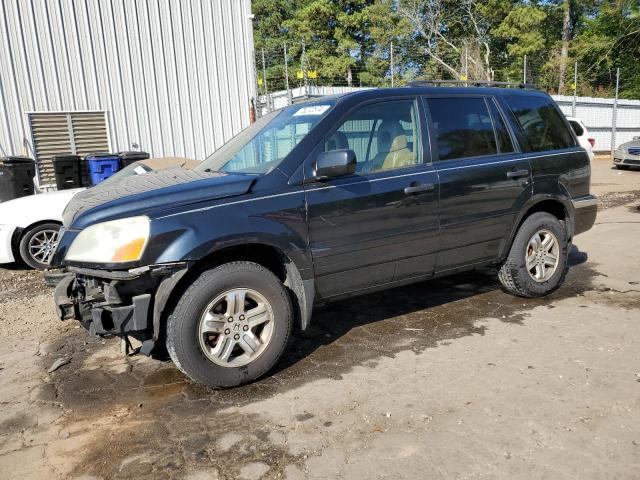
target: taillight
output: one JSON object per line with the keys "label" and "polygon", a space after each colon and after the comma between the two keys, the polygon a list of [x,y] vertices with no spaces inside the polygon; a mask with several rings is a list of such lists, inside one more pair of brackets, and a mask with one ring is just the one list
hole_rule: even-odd
{"label": "taillight", "polygon": [[589,143],[591,144],[592,148],[595,147],[595,139],[593,138],[588,138]]}

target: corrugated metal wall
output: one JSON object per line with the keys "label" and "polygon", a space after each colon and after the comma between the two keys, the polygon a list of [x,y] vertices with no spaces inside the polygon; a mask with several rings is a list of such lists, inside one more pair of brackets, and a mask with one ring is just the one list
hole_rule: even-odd
{"label": "corrugated metal wall", "polygon": [[255,91],[250,0],[0,0],[0,155],[33,154],[31,134],[27,120],[27,112],[103,110],[107,113],[111,150],[131,150],[136,145],[155,156],[174,155],[202,159],[249,123],[249,105]]}
{"label": "corrugated metal wall", "polygon": [[[584,122],[591,137],[595,138],[595,150],[606,152],[611,150],[613,131],[613,122],[614,118],[613,111],[614,100],[609,98],[577,97],[576,102],[576,111],[575,116]],[[616,131],[614,140],[615,148],[623,143],[630,141],[636,136],[640,136],[640,100],[634,100],[620,99],[618,103],[616,118]],[[553,95],[554,99],[558,104],[565,115],[571,116],[573,97]]]}

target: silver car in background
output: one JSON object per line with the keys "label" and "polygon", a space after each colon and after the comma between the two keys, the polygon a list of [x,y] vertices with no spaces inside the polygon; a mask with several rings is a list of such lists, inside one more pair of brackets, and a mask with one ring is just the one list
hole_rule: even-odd
{"label": "silver car in background", "polygon": [[614,151],[614,155],[613,162],[616,168],[621,169],[626,169],[630,167],[640,167],[640,136],[635,136],[633,140],[622,144]]}

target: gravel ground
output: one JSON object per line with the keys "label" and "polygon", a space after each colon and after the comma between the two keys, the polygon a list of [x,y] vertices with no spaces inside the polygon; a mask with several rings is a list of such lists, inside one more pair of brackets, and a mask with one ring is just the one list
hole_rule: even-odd
{"label": "gravel ground", "polygon": [[189,383],[169,362],[121,355],[118,340],[92,339],[74,324],[55,319],[50,292],[36,273],[13,268],[0,271],[0,478],[226,478],[524,478],[637,478],[640,465],[640,329],[640,251],[632,247],[640,236],[640,172],[611,170],[606,161],[594,164],[594,190],[604,201],[595,228],[576,238],[566,285],[545,299],[525,300],[506,295],[498,288],[493,271],[479,272],[424,283],[339,303],[315,312],[312,330],[296,337],[272,375],[250,386],[213,392]]}

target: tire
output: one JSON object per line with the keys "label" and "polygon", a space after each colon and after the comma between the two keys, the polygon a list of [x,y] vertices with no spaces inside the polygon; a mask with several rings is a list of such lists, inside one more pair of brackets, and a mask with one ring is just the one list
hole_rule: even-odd
{"label": "tire", "polygon": [[628,170],[629,168],[629,166],[627,165],[615,165],[616,168],[620,170]]}
{"label": "tire", "polygon": [[61,227],[58,223],[50,222],[38,225],[24,232],[19,243],[19,250],[22,260],[29,266],[34,269],[43,270],[49,266],[48,262],[55,249],[58,239],[58,234]]}
{"label": "tire", "polygon": [[[527,298],[539,297],[551,293],[561,285],[567,272],[568,244],[566,231],[563,223],[554,216],[545,212],[539,212],[533,214],[522,223],[516,235],[507,258],[501,266],[498,273],[499,279],[505,290],[514,295]],[[542,234],[538,238],[555,238],[558,247],[551,252],[558,260],[552,274],[549,266],[546,266],[547,255],[541,250],[540,260],[536,260],[536,249],[530,245],[535,234]],[[531,274],[527,268],[526,259],[528,254],[535,261]],[[543,275],[537,280],[533,277],[541,271],[548,275],[548,279]],[[535,263],[545,263],[545,267],[539,271]]]}
{"label": "tire", "polygon": [[[166,336],[167,350],[176,367],[192,380],[212,388],[237,386],[254,381],[270,370],[281,356],[288,342],[293,324],[293,312],[290,298],[284,286],[275,275],[260,265],[249,262],[235,262],[225,264],[204,272],[190,285],[168,317]],[[229,309],[236,311],[241,307],[230,307],[229,296],[241,291],[245,292],[246,297],[241,312],[245,312],[245,305],[250,306],[246,311],[246,322],[250,321],[251,313],[261,305],[266,305],[264,316],[271,316],[271,320],[264,323],[261,331],[254,334],[253,339],[269,336],[267,341],[253,343],[259,350],[255,358],[241,365],[247,356],[245,338],[242,329],[248,327],[247,335],[254,333],[253,328],[240,322],[241,313],[229,315]],[[218,345],[230,344],[237,335],[243,339],[236,343],[227,363],[214,353]],[[208,321],[218,329],[224,329],[219,333],[199,334],[206,313],[215,317]],[[231,331],[229,335],[223,335],[229,328],[234,329],[238,325],[240,329]],[[222,307],[221,313],[215,313],[218,307]],[[224,299],[215,307],[218,298]],[[232,305],[241,303],[234,300]],[[259,297],[260,303],[253,300]]]}

